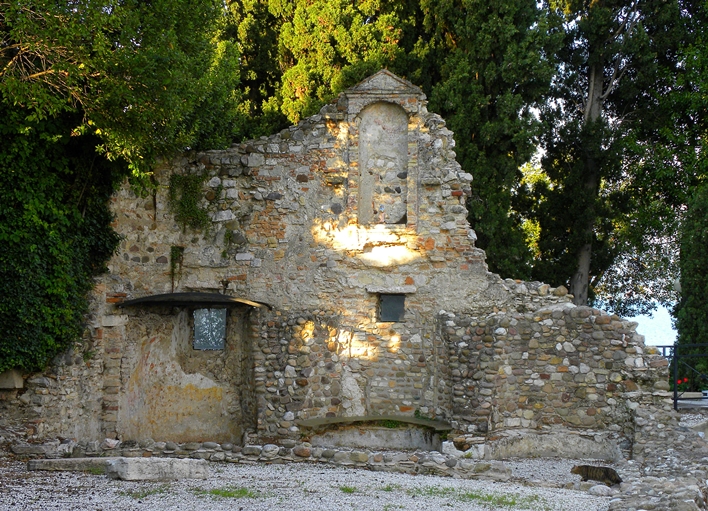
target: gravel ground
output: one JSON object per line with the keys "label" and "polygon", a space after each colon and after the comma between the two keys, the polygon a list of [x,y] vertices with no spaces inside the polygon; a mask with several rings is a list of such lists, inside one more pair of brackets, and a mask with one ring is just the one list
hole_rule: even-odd
{"label": "gravel ground", "polygon": [[498,509],[545,511],[607,511],[610,498],[593,496],[585,492],[551,487],[577,481],[580,477],[569,474],[570,467],[581,461],[551,459],[511,460],[506,462],[512,470],[514,480],[508,484],[430,476],[416,476],[306,464],[266,465],[210,464],[210,478],[202,481],[193,480],[159,483],[113,481],[106,476],[81,473],[28,472],[24,463],[0,459],[0,510],[124,511],[211,510],[268,511],[351,510],[376,511],[449,509],[471,511]]}
{"label": "gravel ground", "polygon": [[681,412],[680,426],[691,427],[704,422],[708,420],[707,416],[701,413],[697,413]]}

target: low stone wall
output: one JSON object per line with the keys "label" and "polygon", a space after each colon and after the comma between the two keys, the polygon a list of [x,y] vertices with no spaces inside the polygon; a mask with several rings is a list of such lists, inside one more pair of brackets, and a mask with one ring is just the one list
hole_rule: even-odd
{"label": "low stone wall", "polygon": [[260,312],[252,314],[253,325],[255,374],[255,391],[258,402],[258,418],[257,433],[260,441],[271,441],[283,437],[299,438],[302,433],[294,421],[322,417],[373,416],[391,414],[413,416],[416,412],[425,416],[450,416],[449,391],[444,378],[445,365],[439,361],[447,353],[436,334],[434,323],[419,325],[409,322],[378,325],[363,313],[357,320],[359,325],[371,323],[370,332],[352,332],[344,322],[343,315],[332,310],[304,311],[287,314]]}
{"label": "low stone wall", "polygon": [[12,451],[21,456],[54,458],[64,456],[157,457],[202,459],[212,461],[250,464],[263,463],[313,462],[337,466],[412,474],[425,474],[500,481],[509,481],[512,472],[499,461],[483,461],[424,451],[408,452],[358,450],[314,447],[310,444],[284,440],[280,446],[275,444],[236,446],[230,443],[220,444],[213,442],[176,444],[171,442],[143,442],[139,444],[132,442],[121,443],[108,440],[100,444],[96,442],[83,442],[49,443],[41,445],[14,445]]}
{"label": "low stone wall", "polygon": [[[455,422],[460,430],[469,432],[469,426],[480,422],[465,411],[473,406],[455,385],[464,371],[460,362],[468,362],[480,355],[468,346],[477,335],[469,330],[474,326],[487,328],[487,319],[504,313],[490,306],[488,302],[497,303],[503,310],[533,310],[541,307],[572,306],[567,290],[538,283],[524,283],[508,279],[496,281],[476,303],[480,308],[479,318],[467,322],[466,316],[444,313],[428,321],[421,312],[405,321],[396,323],[379,323],[372,321],[370,313],[355,299],[345,313],[331,309],[292,311],[254,311],[251,317],[258,417],[257,432],[259,441],[267,442],[286,437],[297,439],[302,434],[295,421],[317,417],[343,417],[355,415],[415,415]],[[486,404],[482,401],[481,416],[486,417]],[[352,331],[351,324],[356,324],[358,331]],[[481,427],[472,431],[486,431]]]}
{"label": "low stone wall", "polygon": [[442,332],[450,354],[453,417],[459,430],[466,434],[488,435],[492,432],[516,428],[539,429],[552,426],[603,430],[607,429],[629,438],[633,435],[633,412],[639,405],[635,398],[648,392],[668,390],[667,360],[643,346],[643,337],[635,333],[637,324],[589,307],[576,307],[569,303],[559,303],[530,312],[502,311],[489,314],[484,312],[463,314],[441,313],[439,319],[443,326]]}
{"label": "low stone wall", "polygon": [[[45,372],[24,375],[21,389],[0,389],[0,445],[7,442],[49,440],[59,436],[88,439],[106,437],[101,425],[105,406],[110,406],[111,395],[104,395],[104,381],[105,361],[98,353],[103,351],[103,330],[91,328],[91,332],[87,329],[84,340],[77,343],[68,350],[57,357]],[[86,340],[91,336],[95,339],[93,343]]]}

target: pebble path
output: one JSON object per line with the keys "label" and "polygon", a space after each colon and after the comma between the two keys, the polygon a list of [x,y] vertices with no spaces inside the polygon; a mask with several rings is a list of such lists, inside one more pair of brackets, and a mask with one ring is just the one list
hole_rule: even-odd
{"label": "pebble path", "polygon": [[171,510],[307,511],[356,510],[368,511],[421,510],[455,510],[476,511],[495,509],[512,509],[518,511],[606,511],[610,499],[575,490],[532,486],[524,483],[526,475],[541,476],[549,483],[560,485],[579,479],[569,473],[570,460],[536,459],[510,462],[524,476],[514,482],[503,483],[432,476],[418,476],[322,466],[312,464],[250,465],[219,463],[210,464],[211,477],[203,481],[189,480],[159,483],[115,481],[102,474],[27,472],[24,463],[6,460],[0,461],[0,510],[106,511]]}

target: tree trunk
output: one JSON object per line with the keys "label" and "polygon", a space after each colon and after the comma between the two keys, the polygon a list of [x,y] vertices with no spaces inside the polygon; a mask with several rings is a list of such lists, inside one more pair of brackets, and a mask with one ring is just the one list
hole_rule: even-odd
{"label": "tree trunk", "polygon": [[582,179],[583,188],[577,192],[585,194],[584,201],[587,209],[584,213],[586,220],[577,237],[584,241],[577,252],[577,268],[570,281],[570,293],[574,295],[574,304],[579,305],[587,305],[592,251],[592,243],[595,225],[595,203],[599,189],[599,171],[597,159],[601,150],[601,139],[598,135],[596,125],[601,119],[602,114],[603,74],[603,68],[601,64],[595,64],[589,68],[587,100],[584,111],[584,131],[586,136],[581,153],[584,160],[583,167],[585,174]]}
{"label": "tree trunk", "polygon": [[574,295],[573,303],[577,305],[587,305],[588,298],[589,276],[589,271],[591,259],[592,247],[592,243],[587,243],[582,246],[578,252],[578,268],[572,278],[570,285],[570,293]]}

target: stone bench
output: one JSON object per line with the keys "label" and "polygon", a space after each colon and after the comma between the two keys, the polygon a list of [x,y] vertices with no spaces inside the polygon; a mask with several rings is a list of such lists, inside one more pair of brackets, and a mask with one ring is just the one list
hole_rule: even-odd
{"label": "stone bench", "polygon": [[325,417],[297,420],[295,421],[305,435],[309,435],[309,441],[313,446],[365,448],[440,451],[442,447],[441,437],[453,428],[446,422],[408,416],[390,415],[377,415],[375,416]]}
{"label": "stone bench", "polygon": [[295,421],[298,426],[302,428],[306,428],[315,429],[331,425],[378,422],[396,422],[429,428],[439,433],[452,430],[452,426],[448,423],[444,421],[407,416],[391,415],[378,415],[374,416],[321,417],[308,419],[301,419]]}

